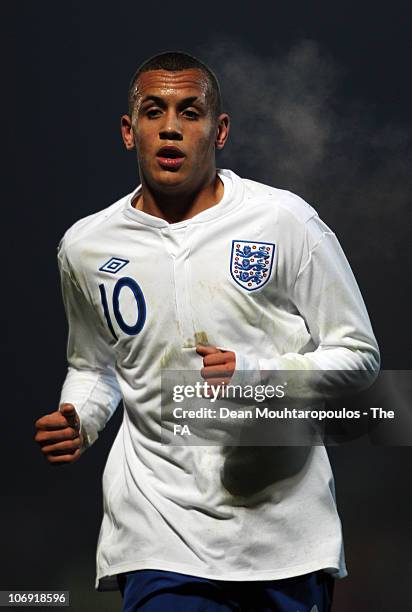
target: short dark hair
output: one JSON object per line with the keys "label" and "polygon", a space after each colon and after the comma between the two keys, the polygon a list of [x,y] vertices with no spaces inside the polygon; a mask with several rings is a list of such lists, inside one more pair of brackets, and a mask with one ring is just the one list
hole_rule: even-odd
{"label": "short dark hair", "polygon": [[222,103],[219,83],[216,76],[211,69],[202,62],[193,56],[184,52],[168,51],[156,55],[150,58],[140,65],[134,74],[130,82],[128,94],[128,103],[129,115],[132,116],[137,92],[136,83],[140,75],[145,72],[157,70],[180,71],[193,68],[199,70],[205,75],[208,85],[208,95],[212,112],[217,117],[222,111]]}

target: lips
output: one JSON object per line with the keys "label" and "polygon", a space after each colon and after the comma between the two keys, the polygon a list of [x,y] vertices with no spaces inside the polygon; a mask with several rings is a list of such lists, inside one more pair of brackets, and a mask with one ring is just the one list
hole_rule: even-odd
{"label": "lips", "polygon": [[161,167],[165,169],[175,170],[179,168],[183,164],[185,156],[182,150],[175,146],[165,146],[160,148],[156,155],[158,161]]}

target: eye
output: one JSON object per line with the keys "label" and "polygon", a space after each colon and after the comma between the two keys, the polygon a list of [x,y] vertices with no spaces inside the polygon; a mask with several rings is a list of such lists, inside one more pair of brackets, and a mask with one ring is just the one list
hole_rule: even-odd
{"label": "eye", "polygon": [[196,111],[187,109],[183,111],[183,115],[187,118],[191,120],[195,120],[199,118],[199,114]]}
{"label": "eye", "polygon": [[156,108],[151,108],[147,110],[145,114],[149,119],[153,119],[159,116],[161,112],[160,109]]}

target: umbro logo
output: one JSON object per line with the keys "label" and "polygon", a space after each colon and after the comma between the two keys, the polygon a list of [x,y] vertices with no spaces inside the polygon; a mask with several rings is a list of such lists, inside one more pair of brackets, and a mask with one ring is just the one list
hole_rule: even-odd
{"label": "umbro logo", "polygon": [[126,266],[129,262],[129,260],[127,260],[115,257],[111,257],[108,261],[99,268],[99,271],[107,272],[113,274],[119,271]]}

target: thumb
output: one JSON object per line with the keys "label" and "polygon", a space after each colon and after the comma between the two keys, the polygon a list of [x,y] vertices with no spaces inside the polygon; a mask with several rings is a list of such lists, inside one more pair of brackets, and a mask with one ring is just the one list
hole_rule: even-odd
{"label": "thumb", "polygon": [[222,352],[220,349],[214,346],[210,346],[202,345],[198,344],[196,347],[196,351],[199,355],[204,356]]}
{"label": "thumb", "polygon": [[76,429],[79,429],[79,418],[75,408],[73,404],[67,403],[63,403],[65,404],[61,404],[60,409],[61,414],[65,417],[69,425],[70,426]]}

